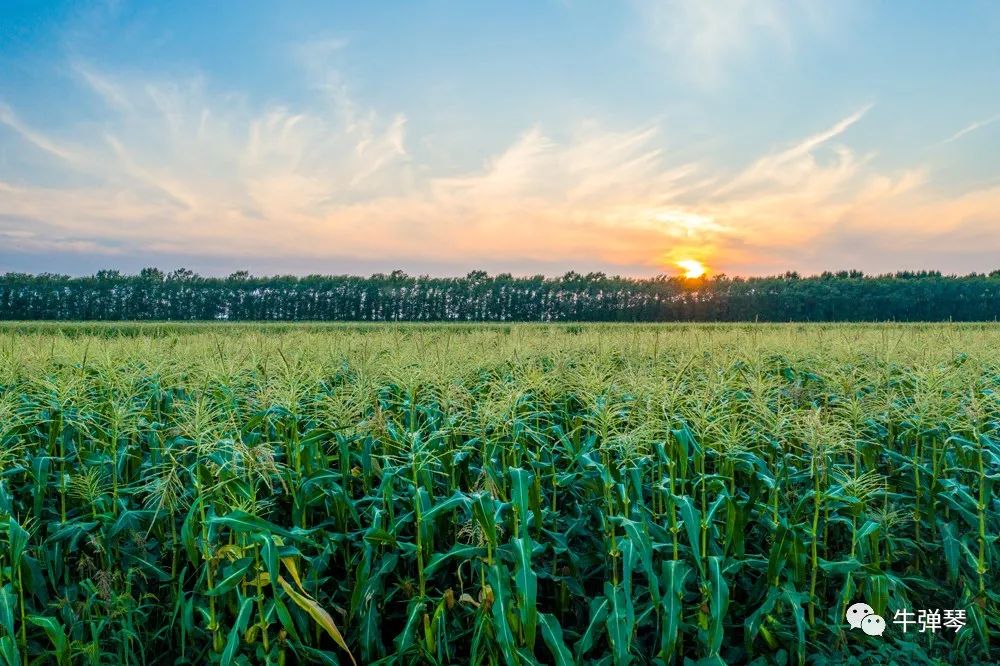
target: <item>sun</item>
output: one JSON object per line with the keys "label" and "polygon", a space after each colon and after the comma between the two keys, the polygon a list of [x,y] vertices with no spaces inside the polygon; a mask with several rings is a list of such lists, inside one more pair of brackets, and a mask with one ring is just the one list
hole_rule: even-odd
{"label": "sun", "polygon": [[706,267],[699,261],[692,259],[688,259],[684,260],[676,261],[676,265],[683,269],[684,269],[684,278],[693,279],[699,278],[705,275],[707,271]]}

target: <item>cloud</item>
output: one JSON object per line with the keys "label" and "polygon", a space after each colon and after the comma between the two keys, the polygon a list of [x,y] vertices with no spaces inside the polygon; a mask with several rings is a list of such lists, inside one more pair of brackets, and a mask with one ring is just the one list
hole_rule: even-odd
{"label": "cloud", "polygon": [[71,162],[76,161],[79,157],[74,150],[61,145],[56,141],[32,129],[20,120],[11,108],[4,103],[0,103],[0,124],[6,125],[15,132],[24,140],[41,150],[64,161]]}
{"label": "cloud", "polygon": [[112,81],[82,62],[76,62],[71,65],[74,72],[90,90],[100,96],[107,105],[120,110],[131,111],[132,107],[125,92]]}
{"label": "cloud", "polygon": [[[145,204],[151,217],[170,216],[181,226],[190,221],[196,228],[214,217],[226,228],[225,220],[273,219],[313,214],[369,188],[382,189],[386,183],[374,182],[380,175],[400,168],[405,160],[405,116],[397,115],[385,122],[371,112],[363,117],[346,116],[341,109],[323,104],[307,111],[293,111],[280,105],[253,110],[241,96],[210,91],[203,79],[148,81],[114,77],[87,67],[77,67],[81,80],[109,105],[100,132],[91,127],[78,128],[74,149],[65,149],[40,131],[14,121],[11,112],[0,117],[34,145],[70,163],[65,165],[98,181],[100,186],[72,192],[66,189],[51,193],[57,197],[75,196],[82,205],[80,214],[53,207],[54,218],[85,214],[89,206],[108,199],[134,200],[136,205]],[[132,225],[142,226],[142,215]]]}
{"label": "cloud", "polygon": [[850,151],[842,147],[836,148],[837,167],[832,169],[828,167],[819,168],[815,155],[816,150],[839,136],[864,117],[872,105],[867,105],[837,122],[829,128],[802,140],[787,149],[759,158],[745,170],[715,193],[722,195],[747,186],[754,187],[766,183],[781,183],[787,186],[792,186],[820,172],[827,176],[830,181],[829,189],[838,182],[852,176],[856,170],[851,162],[855,159]]}
{"label": "cloud", "polygon": [[968,134],[999,121],[1000,121],[1000,114],[978,121],[974,122],[963,128],[948,138],[941,142],[943,144],[954,142]]}
{"label": "cloud", "polygon": [[679,75],[699,85],[710,88],[719,85],[737,62],[762,50],[772,49],[789,55],[805,36],[814,36],[823,32],[834,22],[832,4],[813,0],[714,0],[710,2],[699,0],[632,0],[650,42],[667,56]]}
{"label": "cloud", "polygon": [[975,262],[1000,249],[995,229],[1000,220],[1000,189],[990,182],[957,198],[933,191],[926,166],[879,171],[871,155],[854,151],[846,140],[850,128],[863,121],[869,107],[858,108],[827,127],[736,166],[674,159],[659,123],[614,129],[593,121],[573,124],[557,135],[540,125],[527,128],[477,167],[448,175],[410,153],[407,116],[365,108],[341,86],[319,89],[315,98],[296,106],[253,105],[240,95],[214,89],[206,79],[142,80],[77,65],[77,76],[108,109],[99,127],[85,122],[54,135],[21,120],[8,106],[0,107],[0,148],[47,159],[50,173],[66,172],[65,180],[34,179],[27,173],[0,174],[0,257],[15,254],[106,256],[108,265],[131,265],[140,257],[191,257],[190,265],[219,266],[220,257],[229,257],[232,267],[287,266],[286,270],[338,272],[342,266],[491,268],[526,272],[567,266],[642,275],[669,270],[677,259],[703,260],[714,270],[745,273],[822,269],[854,257],[843,248],[852,241],[928,257],[936,246],[953,262],[962,248],[944,240],[951,231],[976,240]]}

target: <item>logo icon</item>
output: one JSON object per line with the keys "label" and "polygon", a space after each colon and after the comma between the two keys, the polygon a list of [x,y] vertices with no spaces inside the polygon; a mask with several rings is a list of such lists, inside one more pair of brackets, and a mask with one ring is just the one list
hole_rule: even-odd
{"label": "logo icon", "polygon": [[846,615],[846,620],[852,629],[861,628],[864,618],[874,614],[874,609],[866,603],[856,603],[848,608]]}
{"label": "logo icon", "polygon": [[884,619],[878,615],[872,614],[865,617],[862,622],[862,629],[867,635],[876,636],[881,636],[885,630],[886,623]]}
{"label": "logo icon", "polygon": [[876,614],[871,606],[862,602],[851,605],[847,610],[846,615],[846,619],[852,630],[860,628],[865,634],[873,636],[880,636],[884,633],[886,625],[885,619]]}

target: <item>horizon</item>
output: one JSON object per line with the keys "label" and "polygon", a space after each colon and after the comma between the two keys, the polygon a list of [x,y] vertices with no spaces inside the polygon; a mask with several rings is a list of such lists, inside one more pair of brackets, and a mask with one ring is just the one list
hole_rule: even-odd
{"label": "horizon", "polygon": [[106,268],[132,274],[151,265],[185,266],[202,275],[222,277],[242,269],[261,276],[368,275],[400,269],[412,276],[459,277],[475,269],[524,276],[598,272],[632,278],[699,274],[756,277],[837,272],[846,264],[871,276],[923,270],[954,276],[994,272],[1000,246],[1000,50],[1000,6],[980,1],[957,6],[728,0],[710,4],[677,0],[592,5],[564,0],[472,8],[430,0],[398,7],[305,2],[291,12],[262,3],[17,2],[7,12],[0,61],[0,273],[91,275]]}
{"label": "horizon", "polygon": [[350,278],[363,280],[396,277],[401,279],[460,280],[473,278],[526,280],[531,279],[559,280],[571,275],[581,279],[653,281],[666,278],[690,282],[726,280],[811,279],[863,279],[939,277],[949,279],[960,279],[981,277],[1000,278],[1000,267],[985,271],[947,272],[931,269],[866,272],[859,269],[840,269],[809,273],[790,271],[770,274],[750,275],[715,273],[688,275],[683,270],[642,276],[634,276],[596,271],[582,272],[571,269],[561,274],[527,273],[473,269],[465,274],[447,274],[411,273],[401,269],[374,272],[369,274],[351,273],[257,273],[242,268],[226,273],[205,273],[185,267],[166,269],[146,265],[141,270],[125,271],[114,268],[100,269],[90,273],[28,272],[10,271],[0,272],[0,278],[11,276],[27,276],[31,278],[67,278],[73,280],[100,278],[102,273],[115,277],[128,278],[141,277],[144,271],[157,271],[160,279],[165,280],[179,273],[186,273],[189,277],[221,280],[234,279],[250,280],[327,278],[334,279]]}

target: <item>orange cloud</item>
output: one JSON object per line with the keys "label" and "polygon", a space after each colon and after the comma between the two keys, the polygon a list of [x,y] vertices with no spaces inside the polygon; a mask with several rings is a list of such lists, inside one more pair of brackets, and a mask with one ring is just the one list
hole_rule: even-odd
{"label": "orange cloud", "polygon": [[[63,248],[109,253],[173,252],[254,258],[347,256],[405,261],[411,260],[538,264],[565,261],[584,267],[595,264],[620,266],[623,273],[649,275],[693,256],[724,272],[763,272],[824,267],[823,248],[856,236],[878,246],[891,238],[919,253],[920,245],[958,228],[968,235],[996,229],[1000,219],[1000,189],[986,186],[955,197],[932,189],[925,164],[887,173],[875,169],[871,155],[856,153],[841,141],[851,127],[863,121],[867,106],[785,148],[763,155],[736,171],[704,162],[673,162],[656,124],[616,132],[592,122],[578,125],[566,140],[556,141],[540,127],[529,128],[478,169],[456,175],[435,175],[433,164],[418,164],[408,150],[406,117],[401,114],[383,116],[361,108],[340,89],[331,88],[328,107],[292,110],[280,106],[256,111],[237,96],[213,94],[203,80],[152,83],[123,80],[80,67],[81,80],[108,104],[110,119],[103,134],[82,127],[69,141],[57,140],[26,124],[8,107],[0,107],[9,143],[49,158],[52,172],[67,174],[66,185],[0,182],[0,231],[8,248],[26,251]],[[1000,237],[986,233],[980,244],[1000,251]]]}

